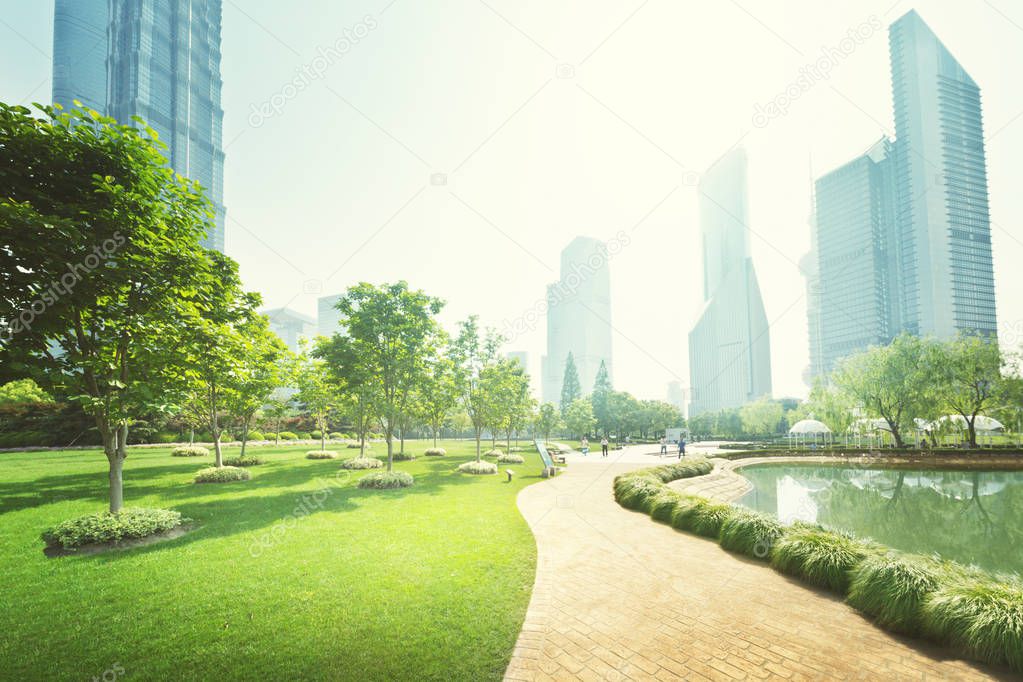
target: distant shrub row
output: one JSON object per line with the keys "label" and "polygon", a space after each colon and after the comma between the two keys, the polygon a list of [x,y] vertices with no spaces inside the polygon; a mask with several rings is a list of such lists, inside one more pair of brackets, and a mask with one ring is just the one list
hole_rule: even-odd
{"label": "distant shrub row", "polygon": [[933,558],[905,555],[878,544],[814,524],[797,523],[787,527],[767,515],[676,491],[664,485],[674,480],[707,474],[714,468],[708,460],[696,459],[635,471],[615,478],[614,497],[623,507],[647,513],[657,521],[719,541],[723,548],[771,563],[775,569],[845,596],[853,607],[874,618],[878,625],[901,633],[924,636],[953,647],[978,660],[1012,668],[1023,673],[1023,582],[1016,576],[993,576],[980,570]]}

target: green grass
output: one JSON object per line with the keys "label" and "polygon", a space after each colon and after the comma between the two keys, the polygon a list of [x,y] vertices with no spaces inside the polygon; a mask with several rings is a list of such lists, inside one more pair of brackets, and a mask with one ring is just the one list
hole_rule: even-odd
{"label": "green grass", "polygon": [[723,548],[762,560],[768,560],[772,548],[784,532],[784,526],[774,518],[756,512],[744,510],[738,510],[725,521],[720,531],[720,543]]}
{"label": "green grass", "polygon": [[[448,441],[446,458],[423,458],[394,467],[415,476],[415,486],[399,490],[361,490],[356,482],[370,471],[341,471],[338,460],[306,460],[307,445],[257,448],[266,463],[251,469],[252,480],[219,485],[193,485],[193,474],[209,462],[170,457],[170,449],[132,449],[125,465],[125,501],[128,506],[174,509],[198,525],[183,537],[143,547],[94,555],[45,558],[40,532],[67,519],[106,509],[106,461],[100,451],[0,453],[0,632],[0,679],[58,679],[98,677],[118,663],[132,679],[440,679],[481,680],[501,678],[522,624],[533,584],[536,557],[535,542],[514,501],[520,488],[540,480],[541,462],[532,452],[514,479],[457,475],[455,466],[472,458],[473,444]],[[426,443],[406,443],[417,454]]]}
{"label": "green grass", "polygon": [[1023,586],[1016,577],[997,580],[981,576],[969,576],[958,580],[949,581],[928,596],[924,604],[924,620],[927,631],[935,638],[961,648],[970,655],[984,660],[1007,665],[1017,672],[1023,672]]}
{"label": "green grass", "polygon": [[926,598],[951,576],[952,569],[933,559],[916,556],[906,556],[890,553],[868,557],[853,571],[847,601],[855,608],[875,618],[878,624],[894,631],[910,634],[917,634],[923,630],[923,606]]}
{"label": "green grass", "polygon": [[852,570],[870,554],[877,552],[875,546],[844,533],[824,529],[817,526],[797,523],[789,528],[774,545],[771,554],[771,564],[780,571],[803,579],[812,584],[845,594],[849,585]]}

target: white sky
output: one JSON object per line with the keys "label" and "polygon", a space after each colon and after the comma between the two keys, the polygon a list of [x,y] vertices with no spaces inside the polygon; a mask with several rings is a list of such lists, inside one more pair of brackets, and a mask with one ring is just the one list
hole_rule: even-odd
{"label": "white sky", "polygon": [[[1004,341],[1018,345],[1023,337],[1023,198],[1019,190],[1023,144],[1023,6],[1008,0],[834,1],[692,1],[412,0],[267,2],[224,0],[223,58],[226,162],[227,252],[240,262],[247,287],[262,292],[267,307],[288,306],[315,315],[315,298],[362,280],[377,282],[403,279],[449,301],[443,319],[448,326],[473,311],[497,328],[532,309],[556,276],[559,251],[577,234],[607,239],[622,229],[632,243],[612,260],[615,386],[645,398],[664,398],[668,380],[688,381],[686,336],[701,306],[696,189],[698,173],[739,140],[749,151],[752,248],[770,321],[775,396],[802,395],[807,353],[804,283],[796,264],[809,247],[810,163],[818,176],[859,154],[884,133],[893,134],[886,28],[914,6],[982,87],[989,170],[998,309]],[[0,0],[0,100],[15,103],[49,99],[53,2]],[[771,100],[799,77],[800,70],[873,16],[884,25],[764,128],[752,125],[754,106]],[[347,31],[366,35],[260,125],[253,113]],[[528,351],[535,380],[546,337],[543,322],[506,346]],[[447,185],[430,184],[436,173],[447,175]]]}

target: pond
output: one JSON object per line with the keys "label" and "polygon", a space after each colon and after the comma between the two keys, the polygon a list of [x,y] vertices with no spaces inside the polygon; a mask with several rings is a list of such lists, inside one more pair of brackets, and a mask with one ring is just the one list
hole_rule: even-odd
{"label": "pond", "polygon": [[815,522],[837,529],[842,529],[902,551],[921,554],[938,554],[945,558],[991,570],[1023,573],[1023,471],[978,471],[875,469],[841,466],[785,465],[768,464],[745,467],[738,472],[752,483],[753,489],[736,502],[742,506],[776,515],[785,525],[797,521]]}

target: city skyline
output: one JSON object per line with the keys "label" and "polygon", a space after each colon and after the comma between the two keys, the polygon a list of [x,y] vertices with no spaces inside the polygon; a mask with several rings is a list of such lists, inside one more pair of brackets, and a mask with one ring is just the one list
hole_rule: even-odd
{"label": "city skyline", "polygon": [[[753,112],[798,79],[802,68],[875,13],[883,28],[914,5],[984,90],[993,241],[997,288],[1017,291],[1023,278],[1008,265],[1023,256],[1010,226],[1020,223],[1021,202],[1010,189],[1017,164],[1009,152],[1018,142],[1023,101],[1007,76],[1023,61],[1011,38],[1019,31],[992,9],[970,10],[938,1],[897,5],[878,3],[852,8],[747,8],[783,41],[736,7],[703,7],[700,32],[681,9],[645,6],[588,59],[584,59],[629,15],[623,8],[596,4],[584,17],[547,16],[528,3],[499,11],[558,56],[552,60],[488,10],[459,18],[444,30],[500,45],[514,57],[490,100],[465,100],[444,85],[457,80],[467,93],[477,93],[495,65],[485,61],[467,72],[441,52],[436,66],[414,74],[405,69],[426,46],[409,38],[439,19],[401,2],[381,14],[381,5],[360,2],[343,11],[310,2],[306,8],[323,14],[316,28],[301,14],[242,5],[224,7],[225,139],[233,158],[225,181],[232,206],[227,251],[240,261],[247,286],[265,293],[266,305],[314,312],[319,291],[339,291],[358,280],[389,281],[402,278],[449,301],[447,327],[474,311],[498,329],[531,310],[551,277],[558,247],[580,231],[602,238],[636,226],[634,243],[615,260],[615,384],[642,397],[662,397],[665,381],[688,378],[688,361],[679,342],[698,315],[702,286],[696,234],[698,170],[740,137],[751,154],[751,241],[773,337],[775,395],[805,395],[801,372],[807,364],[804,280],[795,262],[809,247],[808,158],[816,168],[836,168],[883,134],[895,137],[890,90],[878,86],[888,72],[888,49],[883,30],[857,44],[832,70],[763,127],[752,124]],[[49,10],[9,3],[4,58],[22,67],[0,77],[5,101],[40,100],[51,70]],[[357,29],[367,13],[377,25],[308,87],[256,126],[249,116],[349,28]],[[701,59],[716,67],[693,75],[690,88],[715,106],[695,106],[662,88],[670,71]],[[1003,295],[997,302],[1005,341],[1018,339],[1023,306]],[[388,63],[398,70],[386,88],[360,87],[358,76]],[[533,354],[542,354],[545,332],[542,318],[513,342]],[[730,30],[718,53],[697,33]],[[403,144],[428,161],[429,168],[407,169]],[[686,26],[685,41],[668,41],[660,26]],[[757,59],[727,58],[742,43]],[[638,334],[644,323],[659,317],[657,333]],[[562,79],[555,66],[575,65],[575,77]],[[412,57],[388,62],[400,42]],[[494,253],[508,271],[491,276]],[[520,278],[535,285],[506,287],[500,281]],[[642,292],[675,292],[649,303]],[[468,241],[466,250],[451,250],[452,240]]]}

